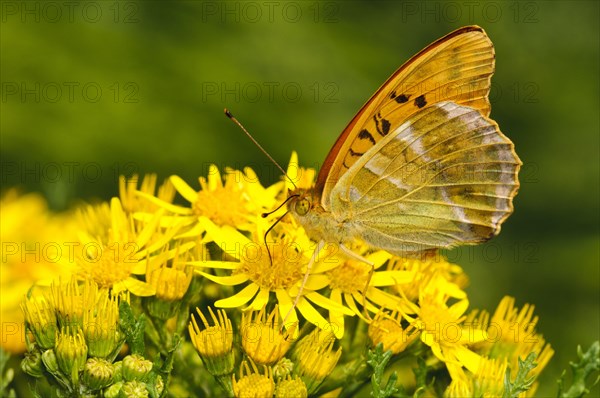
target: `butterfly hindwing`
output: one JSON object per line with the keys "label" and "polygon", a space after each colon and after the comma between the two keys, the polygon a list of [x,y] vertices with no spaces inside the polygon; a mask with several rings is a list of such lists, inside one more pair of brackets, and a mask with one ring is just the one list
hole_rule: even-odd
{"label": "butterfly hindwing", "polygon": [[317,182],[317,190],[322,192],[322,205],[327,210],[330,205],[330,194],[336,183],[361,156],[421,109],[443,101],[452,101],[460,105],[466,105],[478,110],[483,116],[488,116],[490,109],[488,98],[491,76],[494,70],[494,50],[491,42],[483,30],[476,26],[462,28],[449,34],[435,42],[414,56],[392,75],[363,107],[342,133],[328,155],[319,174]]}
{"label": "butterfly hindwing", "polygon": [[519,187],[517,175],[521,163],[514,151],[513,143],[500,132],[497,124],[476,109],[451,102],[441,102],[420,110],[364,153],[338,181],[331,193],[331,211],[336,219],[348,220],[348,228],[371,245],[398,254],[442,247],[449,247],[459,243],[478,243],[488,239],[499,232],[501,223],[512,211],[512,200]]}

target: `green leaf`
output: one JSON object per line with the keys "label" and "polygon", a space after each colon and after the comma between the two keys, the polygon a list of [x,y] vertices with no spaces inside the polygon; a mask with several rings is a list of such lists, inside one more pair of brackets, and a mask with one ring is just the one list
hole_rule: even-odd
{"label": "green leaf", "polygon": [[538,365],[535,361],[537,355],[532,351],[526,358],[525,360],[518,359],[518,370],[514,382],[511,382],[510,368],[506,370],[504,382],[504,389],[503,398],[516,398],[521,393],[529,390],[535,380],[535,376],[528,377],[528,374]]}
{"label": "green leaf", "polygon": [[573,374],[573,379],[572,384],[568,390],[563,393],[566,370],[563,373],[560,379],[558,380],[559,388],[557,396],[561,398],[573,398],[582,397],[590,392],[590,389],[598,383],[600,379],[600,375],[597,375],[595,380],[591,384],[590,386],[586,386],[586,380],[591,374],[600,372],[600,342],[596,341],[591,346],[586,353],[583,353],[580,345],[577,349],[577,354],[580,360],[578,363],[570,362],[571,371]]}
{"label": "green leaf", "polygon": [[422,357],[417,357],[417,363],[418,367],[412,369],[415,376],[416,384],[415,391],[413,397],[418,398],[422,396],[427,390],[428,385],[427,384],[427,380],[428,368],[425,361]]}
{"label": "green leaf", "polygon": [[5,371],[6,366],[8,361],[11,355],[5,351],[0,347],[0,396],[3,397],[10,397],[8,398],[16,397],[15,391],[8,388],[9,384],[12,382],[14,375],[14,370],[11,368]]}
{"label": "green leaf", "polygon": [[119,323],[125,335],[126,341],[130,347],[132,353],[144,356],[145,350],[145,346],[144,339],[146,318],[144,314],[142,314],[136,319],[130,305],[126,302],[122,301],[119,306]]}
{"label": "green leaf", "polygon": [[372,391],[371,396],[375,398],[386,398],[391,396],[399,391],[395,384],[397,380],[397,373],[393,372],[389,378],[385,386],[383,386],[383,375],[386,367],[389,361],[392,356],[392,352],[390,350],[383,352],[383,343],[379,343],[374,350],[369,350],[367,364],[372,367],[374,371],[371,377]]}

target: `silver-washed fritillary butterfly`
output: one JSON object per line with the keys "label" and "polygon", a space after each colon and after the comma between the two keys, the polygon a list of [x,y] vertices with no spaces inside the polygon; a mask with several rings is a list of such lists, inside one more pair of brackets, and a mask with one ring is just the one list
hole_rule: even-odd
{"label": "silver-washed fritillary butterfly", "polygon": [[488,97],[491,77],[494,71],[495,55],[492,43],[482,28],[468,25],[439,39],[414,56],[394,73],[361,109],[341,134],[326,158],[314,188],[307,190],[298,189],[291,193],[287,208],[303,226],[311,238],[319,244],[308,266],[309,271],[325,242],[336,242],[347,252],[343,244],[358,238],[374,248],[383,249],[398,255],[454,246],[484,242],[499,233],[501,225],[513,210],[512,201],[518,190],[518,173],[521,163],[514,150],[514,144],[500,131],[496,122],[489,118],[490,108]]}

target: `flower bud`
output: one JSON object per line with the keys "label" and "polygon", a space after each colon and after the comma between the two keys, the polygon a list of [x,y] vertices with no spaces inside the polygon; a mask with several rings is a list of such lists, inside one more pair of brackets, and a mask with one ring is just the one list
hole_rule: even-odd
{"label": "flower bud", "polygon": [[25,299],[21,305],[28,329],[33,333],[36,343],[41,349],[46,350],[54,347],[57,330],[57,321],[54,308],[51,303],[42,296],[32,296]]}
{"label": "flower bud", "polygon": [[122,382],[117,382],[108,387],[104,392],[104,397],[107,398],[115,398],[119,397],[120,391],[124,383]]}
{"label": "flower bud", "polygon": [[37,350],[25,354],[25,358],[21,362],[21,367],[25,373],[37,378],[43,376],[43,371],[42,354]]}
{"label": "flower bud", "polygon": [[48,372],[53,373],[53,374],[58,372],[59,370],[58,364],[57,360],[56,355],[53,349],[48,349],[42,353],[42,361]]}
{"label": "flower bud", "polygon": [[86,363],[84,368],[83,381],[91,390],[99,390],[107,386],[112,383],[113,377],[114,369],[111,363],[104,359],[98,358],[89,358]]}
{"label": "flower bud", "polygon": [[65,376],[70,377],[71,382],[75,385],[78,381],[78,372],[83,370],[87,357],[87,346],[83,336],[83,332],[79,329],[75,332],[71,331],[70,328],[64,328],[58,336],[55,351],[59,369]]}
{"label": "flower bud", "polygon": [[193,314],[189,326],[189,331],[192,343],[197,350],[204,364],[209,372],[214,376],[220,376],[230,374],[233,372],[235,357],[234,351],[232,346],[233,338],[232,324],[223,310],[218,311],[218,320],[210,306],[209,309],[210,313],[213,320],[214,326],[210,326],[207,320],[197,307],[197,312],[201,319],[205,328],[201,330]]}
{"label": "flower bud", "polygon": [[118,396],[120,398],[145,398],[149,397],[149,393],[145,383],[139,381],[133,380],[135,381],[129,381],[123,384],[123,385]]}
{"label": "flower bud", "polygon": [[143,381],[151,371],[153,366],[152,362],[137,354],[133,354],[125,357],[122,362],[122,371],[123,379],[129,382],[136,380]]}

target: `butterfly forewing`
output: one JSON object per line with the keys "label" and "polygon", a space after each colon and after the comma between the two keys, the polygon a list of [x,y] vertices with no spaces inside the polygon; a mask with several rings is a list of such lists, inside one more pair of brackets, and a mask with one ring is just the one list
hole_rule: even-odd
{"label": "butterfly forewing", "polygon": [[475,26],[462,28],[449,34],[430,45],[405,63],[374,95],[365,105],[340,136],[324,162],[317,181],[317,190],[322,192],[322,206],[328,210],[330,203],[330,193],[337,182],[360,157],[417,112],[426,107],[444,101],[450,101],[477,109],[484,116],[489,115],[490,107],[488,97],[491,76],[494,70],[494,52],[492,43],[482,29]]}
{"label": "butterfly forewing", "polygon": [[360,157],[341,178],[331,192],[331,211],[335,218],[348,220],[348,227],[369,244],[397,254],[451,246],[460,243],[478,243],[488,239],[499,232],[500,225],[512,211],[512,200],[518,189],[517,175],[521,163],[514,151],[512,142],[501,133],[496,123],[473,108],[450,102],[442,102],[417,111],[413,116],[383,138]]}

